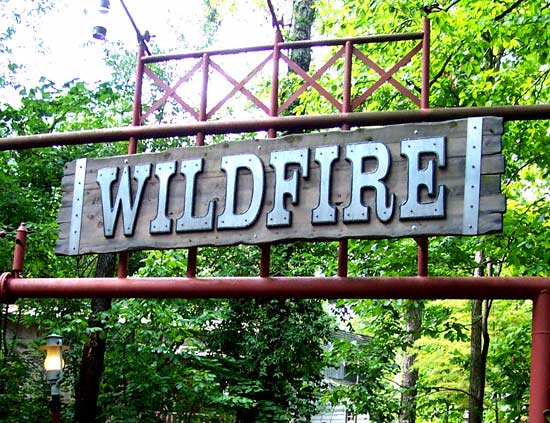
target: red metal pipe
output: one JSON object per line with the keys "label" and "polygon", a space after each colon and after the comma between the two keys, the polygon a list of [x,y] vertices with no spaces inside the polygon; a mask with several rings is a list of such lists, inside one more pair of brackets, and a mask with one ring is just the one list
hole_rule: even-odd
{"label": "red metal pipe", "polygon": [[[279,102],[278,98],[279,92],[279,73],[280,51],[279,44],[282,40],[282,35],[280,30],[276,27],[275,34],[274,43],[272,47],[273,49],[272,62],[273,62],[271,83],[270,100],[270,108],[269,113],[271,117],[278,117],[279,113]],[[260,260],[260,277],[268,277],[270,272],[271,244],[264,244],[260,246],[261,253]],[[277,128],[268,128],[268,138],[275,138],[277,135]]]}
{"label": "red metal pipe", "polygon": [[337,273],[338,277],[344,278],[347,277],[348,271],[348,239],[343,239],[339,241],[338,248],[338,254]]}
{"label": "red metal pipe", "polygon": [[118,264],[117,277],[121,279],[127,277],[127,273],[129,256],[128,252],[122,252],[118,254],[119,259]]}
{"label": "red metal pipe", "polygon": [[[199,121],[207,121],[207,104],[208,92],[209,70],[209,64],[210,60],[208,54],[204,52],[202,60],[202,77],[201,98],[199,114]],[[203,132],[198,132],[196,136],[196,146],[204,146],[205,135]]]}
{"label": "red metal pipe", "polygon": [[[351,102],[352,70],[353,48],[352,42],[349,39],[345,44],[344,84],[343,88],[342,113],[350,113],[352,110]],[[348,271],[348,239],[343,239],[339,241],[338,248],[338,253],[337,276],[342,277],[347,277]],[[342,125],[342,130],[350,130],[350,125],[346,123]]]}
{"label": "red metal pipe", "polygon": [[547,423],[550,415],[550,310],[550,292],[547,290],[542,290],[535,298],[533,304],[532,333],[531,370],[530,392],[529,423]]}
{"label": "red metal pipe", "polygon": [[[138,128],[141,124],[141,118],[142,106],[141,102],[142,94],[143,81],[144,65],[142,59],[144,52],[144,47],[143,43],[140,43],[136,66],[136,75],[135,90],[133,102],[133,106],[132,125]],[[128,154],[135,154],[137,151],[137,136],[135,135],[129,137]]]}
{"label": "red metal pipe", "polygon": [[38,148],[57,145],[75,145],[106,142],[126,141],[132,136],[142,139],[153,139],[171,137],[192,136],[200,132],[207,134],[224,134],[261,131],[266,131],[271,128],[280,131],[293,131],[315,129],[337,128],[345,124],[352,126],[370,126],[426,122],[435,122],[472,117],[495,116],[511,121],[530,120],[550,120],[550,104],[540,105],[506,106],[448,108],[436,108],[421,110],[410,110],[375,112],[367,112],[327,115],[289,116],[245,120],[194,122],[183,124],[144,126],[136,126],[56,133],[0,138],[0,151],[19,149]]}
{"label": "red metal pipe", "polygon": [[[421,94],[421,109],[426,110],[430,108],[429,102],[430,88],[430,19],[424,16],[423,23],[422,54],[422,71]],[[428,276],[428,252],[429,242],[427,237],[416,238],[416,241],[418,246],[417,253],[417,272],[419,276]]]}
{"label": "red metal pipe", "polygon": [[189,247],[188,250],[187,265],[186,276],[189,278],[193,278],[196,276],[197,262],[198,248],[196,247]]}
{"label": "red metal pipe", "polygon": [[422,74],[421,97],[421,109],[429,109],[430,76],[430,34],[431,32],[430,19],[424,16],[423,23],[422,53]]}
{"label": "red metal pipe", "polygon": [[[423,38],[423,33],[399,33],[397,34],[386,34],[344,38],[321,40],[305,40],[285,42],[278,41],[277,46],[281,49],[289,49],[319,47],[344,45],[348,40],[355,44],[363,44],[415,40],[419,40]],[[224,55],[228,55],[251,52],[268,51],[272,49],[274,44],[242,48],[237,48],[194,52],[164,55],[156,55],[143,57],[143,63],[155,63],[173,60],[179,60],[191,58],[200,58],[205,52],[211,56]]]}
{"label": "red metal pipe", "polygon": [[[208,53],[203,53],[201,69],[202,74],[201,97],[198,120],[202,122],[207,121],[208,115],[207,108],[209,73],[210,58]],[[186,276],[191,278],[196,277],[198,248],[196,247],[190,247],[188,250],[188,254]],[[205,132],[197,132],[196,137],[196,146],[204,146],[205,136]]]}
{"label": "red metal pipe", "polygon": [[18,277],[19,273],[23,271],[25,255],[27,234],[28,232],[24,223],[21,223],[16,232],[16,239],[15,243],[13,260],[12,265],[12,270],[15,276]]}
{"label": "red metal pipe", "polygon": [[[136,82],[133,102],[132,125],[138,128],[141,124],[142,102],[141,104],[143,82],[144,64],[142,60],[144,52],[144,43],[140,43],[137,57],[136,70]],[[125,278],[127,274],[129,256],[127,252],[119,253],[119,257],[117,275],[120,278]],[[137,147],[138,137],[134,136],[129,136],[128,153],[129,155],[137,153]]]}
{"label": "red metal pipe", "polygon": [[428,276],[428,259],[429,255],[428,252],[429,242],[427,237],[415,238],[417,245],[417,270],[418,276],[422,276],[424,277]]}
{"label": "red metal pipe", "polygon": [[[279,92],[279,73],[280,51],[277,44],[281,41],[282,37],[280,30],[276,28],[275,34],[275,38],[273,48],[273,55],[272,59],[273,63],[272,72],[271,82],[270,103],[270,108],[269,113],[271,117],[277,117],[279,114],[279,102],[278,98]],[[268,136],[275,139],[277,130],[276,128],[268,128]]]}
{"label": "red metal pipe", "polygon": [[[351,107],[351,97],[352,75],[353,44],[348,40],[345,45],[345,55],[344,78],[342,108],[341,113],[348,113],[352,112]],[[342,127],[343,130],[350,130],[349,124],[344,124]]]}
{"label": "red metal pipe", "polygon": [[269,277],[270,269],[271,244],[267,243],[265,244],[261,244],[260,247],[261,256],[260,261],[260,277],[265,278]]}
{"label": "red metal pipe", "polygon": [[420,277],[416,276],[402,277],[379,277],[375,278],[341,277],[320,278],[310,277],[274,277],[270,278],[252,277],[230,278],[188,278],[182,277],[164,278],[14,278],[9,275],[0,277],[0,293],[2,302],[19,298],[82,298],[99,297],[122,298],[361,298],[406,299],[534,299],[542,290],[550,290],[550,277]]}

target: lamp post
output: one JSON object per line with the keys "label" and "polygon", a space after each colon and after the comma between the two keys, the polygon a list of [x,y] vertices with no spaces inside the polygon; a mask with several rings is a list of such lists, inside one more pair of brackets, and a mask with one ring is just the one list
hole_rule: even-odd
{"label": "lamp post", "polygon": [[63,354],[63,350],[68,349],[68,346],[63,345],[61,335],[52,334],[47,336],[46,337],[46,345],[40,348],[41,349],[46,351],[46,357],[44,361],[44,366],[46,374],[46,378],[47,382],[50,386],[51,398],[50,404],[51,418],[51,423],[61,423],[60,413],[61,409],[59,385],[63,378],[63,371],[64,365]]}

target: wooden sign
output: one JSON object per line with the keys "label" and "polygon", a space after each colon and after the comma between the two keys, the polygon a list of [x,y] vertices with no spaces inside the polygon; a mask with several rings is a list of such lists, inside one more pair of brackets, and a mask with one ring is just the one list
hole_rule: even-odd
{"label": "wooden sign", "polygon": [[500,176],[505,169],[501,150],[502,119],[489,117],[466,119],[440,123],[406,125],[287,136],[279,139],[228,142],[205,147],[188,147],[156,153],[94,159],[83,158],[67,164],[63,182],[63,200],[58,216],[60,235],[56,248],[58,254],[69,255],[213,245],[254,244],[287,240],[332,240],[344,238],[374,238],[485,234],[501,230],[505,201],[500,189]]}

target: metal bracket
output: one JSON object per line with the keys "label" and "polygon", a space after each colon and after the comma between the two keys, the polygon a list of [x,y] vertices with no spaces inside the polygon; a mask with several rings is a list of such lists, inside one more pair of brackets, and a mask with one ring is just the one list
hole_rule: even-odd
{"label": "metal bracket", "polygon": [[81,228],[84,199],[84,194],[86,170],[87,158],[77,159],[75,166],[75,173],[73,194],[72,209],[71,222],[69,240],[69,252],[71,255],[75,255],[79,252]]}
{"label": "metal bracket", "polygon": [[481,173],[482,137],[483,133],[483,117],[476,118],[468,118],[467,130],[464,191],[463,218],[463,228],[462,233],[465,235],[476,235],[478,231],[480,193]]}

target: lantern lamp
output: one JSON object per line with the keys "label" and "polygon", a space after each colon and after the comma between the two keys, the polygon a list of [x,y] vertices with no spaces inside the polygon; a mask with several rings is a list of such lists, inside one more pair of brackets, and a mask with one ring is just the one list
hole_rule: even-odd
{"label": "lantern lamp", "polygon": [[51,395],[59,395],[59,390],[58,386],[63,377],[64,360],[63,359],[63,351],[68,349],[68,346],[63,345],[61,336],[56,334],[53,334],[46,336],[46,345],[39,348],[46,351],[46,357],[44,361],[44,368],[46,372],[46,379],[51,388]]}

